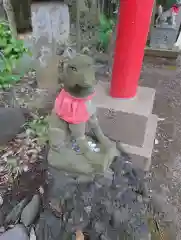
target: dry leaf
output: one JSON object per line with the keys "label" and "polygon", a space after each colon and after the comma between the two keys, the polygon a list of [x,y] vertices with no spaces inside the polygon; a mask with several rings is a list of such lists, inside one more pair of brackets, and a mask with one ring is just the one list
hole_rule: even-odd
{"label": "dry leaf", "polygon": [[76,240],[84,240],[84,233],[83,235],[82,231],[78,230],[76,232]]}

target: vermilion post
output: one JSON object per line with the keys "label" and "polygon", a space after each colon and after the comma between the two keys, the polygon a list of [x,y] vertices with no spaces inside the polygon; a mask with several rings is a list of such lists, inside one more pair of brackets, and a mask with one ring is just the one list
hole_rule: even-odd
{"label": "vermilion post", "polygon": [[117,28],[117,35],[113,67],[110,94],[113,98],[133,98],[136,94],[137,88],[141,70],[144,53],[144,50],[149,30],[154,0],[120,0],[120,5],[118,21]]}

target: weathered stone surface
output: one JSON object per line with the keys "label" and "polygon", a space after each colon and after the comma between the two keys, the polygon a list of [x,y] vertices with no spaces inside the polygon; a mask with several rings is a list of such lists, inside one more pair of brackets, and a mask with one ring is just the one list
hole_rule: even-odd
{"label": "weathered stone surface", "polygon": [[65,149],[62,149],[61,153],[60,153],[56,151],[50,150],[48,156],[48,161],[50,165],[51,166],[57,169],[61,170],[65,170],[69,172],[75,172],[80,173],[89,174],[93,173],[93,169],[91,165],[87,162],[86,158],[82,155],[76,155],[74,151],[73,150],[64,148]]}
{"label": "weathered stone surface", "polygon": [[16,240],[29,240],[29,238],[26,231],[25,227],[22,225],[19,224],[17,225],[12,229],[9,230],[0,236],[0,240],[13,240],[11,239]]}
{"label": "weathered stone surface", "polygon": [[54,101],[55,101],[57,95],[57,91],[55,91],[55,89],[52,91],[45,89],[47,90],[42,90],[40,94],[37,95],[39,96],[34,97],[34,99],[33,100],[28,102],[28,108],[33,111],[37,110],[40,115],[50,114],[54,105]]}
{"label": "weathered stone surface", "polygon": [[87,158],[88,154],[88,152],[86,156],[83,154],[77,153],[72,149],[67,147],[63,147],[58,151],[51,149],[50,150],[48,156],[48,161],[50,165],[51,166],[57,169],[62,170],[66,170],[67,172],[71,172],[85,174],[101,173],[107,171],[111,163],[115,156],[117,156],[117,152],[115,148],[111,148],[106,152],[108,153],[102,152],[100,151],[99,153],[91,152],[89,158]]}
{"label": "weathered stone surface", "polygon": [[3,225],[4,221],[4,214],[1,208],[0,211],[0,227]]}
{"label": "weathered stone surface", "polygon": [[69,19],[69,15],[68,6],[64,4],[56,2],[50,3],[43,3],[33,4],[32,7],[32,16],[33,34],[36,42],[43,39],[44,37],[47,38],[47,43],[48,43],[52,44],[51,48],[54,48],[53,44],[57,44],[59,43],[63,44],[67,42],[69,35],[69,26],[70,28]]}
{"label": "weathered stone surface", "polygon": [[[71,233],[74,233],[77,229],[81,229],[83,233],[86,232],[90,239],[98,240],[99,239],[107,240],[121,239],[150,240],[149,235],[149,231],[146,216],[149,209],[147,205],[149,201],[145,201],[142,189],[140,182],[144,182],[144,172],[132,168],[132,165],[128,158],[118,157],[111,165],[112,173],[111,171],[104,174],[104,176],[96,176],[96,179],[92,181],[89,178],[82,181],[78,181],[79,178],[74,180],[67,174],[65,178],[66,186],[62,185],[61,182],[64,177],[65,172],[58,172],[62,179],[60,182],[57,198],[57,204],[54,200],[54,207],[58,206],[59,216],[61,210],[60,226],[62,230],[61,240],[71,239]],[[42,229],[44,234],[44,229],[48,229],[43,225]],[[53,228],[48,228],[50,229],[49,233],[53,232]],[[44,235],[41,239],[46,239]],[[47,238],[52,240],[55,238]],[[49,219],[47,216],[45,220]]]}
{"label": "weathered stone surface", "polygon": [[23,208],[24,208],[28,201],[27,199],[24,199],[14,207],[10,213],[6,216],[5,221],[6,224],[12,224],[16,223],[19,219],[21,215]]}
{"label": "weathered stone surface", "polygon": [[154,210],[157,214],[162,213],[162,217],[164,220],[164,222],[176,222],[175,215],[176,217],[176,210],[172,205],[168,203],[166,199],[162,196],[156,193],[153,193],[152,197],[153,207],[154,205]]}
{"label": "weathered stone surface", "polygon": [[32,14],[33,36],[33,43],[34,47],[35,59],[37,59],[36,69],[37,75],[37,80],[40,88],[47,88],[49,89],[56,88],[58,77],[57,79],[58,62],[56,58],[56,52],[60,45],[66,43],[68,39],[69,35],[69,13],[67,5],[56,2],[50,3],[40,3],[32,5]]}
{"label": "weathered stone surface", "polygon": [[33,53],[31,39],[26,39],[26,41],[24,41],[24,46],[30,50],[31,54],[24,53],[22,57],[17,61],[15,66],[14,67],[13,71],[16,75],[17,72],[17,74],[21,74],[21,75],[25,74],[29,71],[33,69],[34,70],[36,66],[35,63],[32,53]]}
{"label": "weathered stone surface", "polygon": [[12,140],[13,136],[14,138],[16,134],[18,134],[21,128],[25,122],[25,119],[21,109],[19,108],[0,108],[0,145],[6,144],[8,141]]}
{"label": "weathered stone surface", "polygon": [[28,226],[34,222],[35,218],[36,218],[39,211],[40,205],[40,196],[38,195],[34,195],[32,199],[29,203],[23,210],[21,216],[21,222],[26,226]]}
{"label": "weathered stone surface", "polygon": [[134,114],[130,114],[125,112],[119,111],[112,111],[111,113],[110,109],[102,108],[97,108],[97,113],[100,125],[102,129],[106,136],[109,136],[112,140],[117,141],[131,145],[140,147],[142,146],[144,142],[144,138],[147,121],[148,120],[146,117]]}
{"label": "weathered stone surface", "polygon": [[40,215],[40,218],[38,223],[36,227],[36,234],[38,239],[41,240],[53,240],[62,239],[61,236],[61,230],[60,219],[59,219],[52,215],[50,211],[46,210]]}
{"label": "weathered stone surface", "polygon": [[75,179],[69,176],[68,175],[66,172],[55,169],[56,168],[49,167],[50,179],[49,183],[49,187],[48,191],[50,196],[54,198],[58,198],[60,197],[62,193],[62,189],[63,189],[67,188],[65,187],[73,183],[75,183]]}

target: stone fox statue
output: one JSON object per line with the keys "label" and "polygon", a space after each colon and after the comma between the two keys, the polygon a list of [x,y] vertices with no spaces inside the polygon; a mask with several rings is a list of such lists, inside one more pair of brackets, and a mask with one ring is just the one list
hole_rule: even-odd
{"label": "stone fox statue", "polygon": [[163,10],[163,6],[162,5],[158,5],[157,9],[157,13],[156,24],[169,23],[167,24],[174,26],[172,27],[176,27],[176,16],[178,15],[180,6],[181,6],[181,2],[180,1],[176,1],[176,5],[175,3],[171,8],[166,10],[166,11]]}
{"label": "stone fox statue", "polygon": [[[92,100],[95,94],[95,90],[94,87],[96,82],[95,77],[95,72],[93,66],[93,60],[89,56],[78,54],[76,54],[73,58],[68,60],[64,69],[64,78],[63,76],[64,87],[56,98],[55,105],[51,115],[49,119],[50,141],[52,151],[56,151],[62,153],[63,149],[68,148],[66,153],[70,152],[74,155],[82,155],[89,164],[89,166],[99,164],[101,163],[104,171],[112,161],[117,152],[110,140],[104,135],[99,125],[96,115],[96,107],[93,105]],[[88,124],[90,129],[92,130],[98,141],[100,148],[100,153],[98,147],[96,152],[92,150],[85,134],[86,130],[86,124]],[[75,141],[78,147],[78,152],[72,150],[71,144],[72,138]],[[90,172],[95,170],[92,169]]]}

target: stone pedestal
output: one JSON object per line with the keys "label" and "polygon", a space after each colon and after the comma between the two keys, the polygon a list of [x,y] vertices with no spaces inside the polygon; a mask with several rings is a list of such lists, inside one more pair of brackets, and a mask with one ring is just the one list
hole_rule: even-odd
{"label": "stone pedestal", "polygon": [[136,97],[132,99],[114,99],[109,96],[109,83],[99,82],[96,88],[97,95],[94,100],[97,107],[97,110],[99,122],[104,134],[114,141],[117,141],[118,148],[122,149],[130,155],[135,166],[147,171],[150,167],[151,163],[151,158],[157,124],[157,116],[152,113],[153,106],[155,95],[155,90],[151,88],[143,87],[138,87],[138,91]]}
{"label": "stone pedestal", "polygon": [[174,28],[170,26],[164,25],[166,26],[159,26],[153,27],[151,31],[150,46],[153,48],[170,49],[172,49],[176,40],[178,29]]}
{"label": "stone pedestal", "polygon": [[[60,170],[64,170],[68,172],[82,174],[87,174],[91,175],[97,173],[102,174],[108,170],[110,165],[114,159],[114,157],[119,155],[118,151],[115,144],[111,145],[105,149],[101,144],[97,143],[96,144],[99,151],[95,152],[94,150],[85,153],[81,152],[76,142],[71,141],[71,134],[68,128],[68,123],[61,120],[52,112],[51,116],[48,117],[49,126],[49,130],[50,150],[48,154],[48,162],[50,166],[56,169]],[[84,140],[88,142],[92,140],[89,136]]]}

